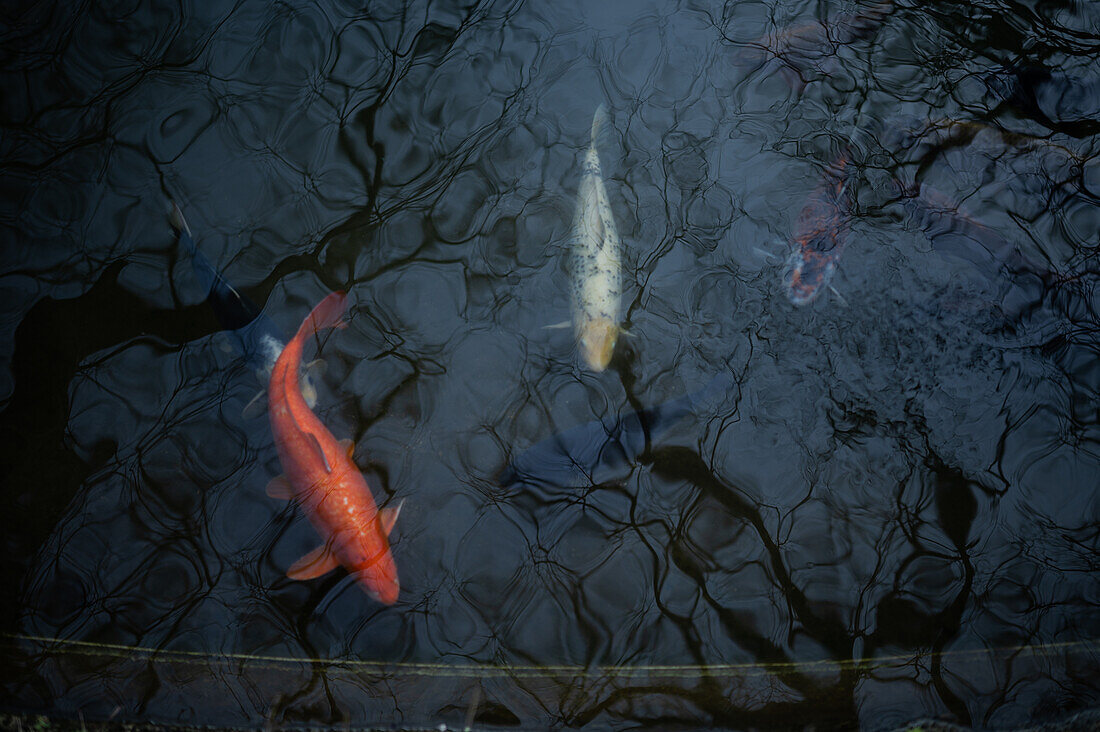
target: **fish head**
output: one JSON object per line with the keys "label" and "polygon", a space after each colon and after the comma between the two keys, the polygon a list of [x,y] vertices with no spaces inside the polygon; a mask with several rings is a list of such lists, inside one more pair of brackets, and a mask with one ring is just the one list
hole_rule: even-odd
{"label": "fish head", "polygon": [[836,267],[836,257],[833,252],[824,253],[805,247],[796,247],[789,258],[786,279],[787,296],[793,304],[799,306],[808,304],[815,299],[834,274]]}
{"label": "fish head", "polygon": [[619,330],[618,325],[610,319],[605,317],[597,317],[587,321],[582,325],[579,336],[579,344],[584,362],[592,370],[598,372],[603,371],[609,363],[615,347]]}

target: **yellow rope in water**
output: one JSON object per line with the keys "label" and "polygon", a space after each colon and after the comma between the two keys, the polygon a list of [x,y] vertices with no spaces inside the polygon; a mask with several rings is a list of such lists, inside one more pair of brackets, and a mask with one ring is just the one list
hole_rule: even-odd
{"label": "yellow rope in water", "polygon": [[294,665],[323,665],[338,670],[443,677],[484,677],[489,676],[522,677],[562,675],[581,676],[651,675],[673,677],[728,675],[756,675],[878,667],[937,656],[943,659],[977,658],[997,654],[1024,656],[1040,656],[1077,651],[1100,651],[1100,642],[1096,639],[1044,644],[1025,644],[1005,647],[947,651],[936,654],[928,651],[878,656],[868,659],[802,661],[775,663],[755,662],[700,665],[636,665],[586,667],[578,665],[485,665],[414,662],[382,662],[351,659],[320,659],[238,653],[209,654],[205,652],[174,650],[19,634],[3,633],[0,636],[11,642],[29,643],[53,647],[45,650],[64,654],[132,659],[142,657],[167,663],[208,663],[220,660],[250,662],[253,668],[276,668]]}

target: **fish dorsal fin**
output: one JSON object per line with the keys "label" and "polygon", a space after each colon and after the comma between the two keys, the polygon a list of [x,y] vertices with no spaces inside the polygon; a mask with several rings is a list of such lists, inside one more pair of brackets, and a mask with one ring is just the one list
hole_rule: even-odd
{"label": "fish dorsal fin", "polygon": [[335,555],[330,551],[327,545],[321,545],[305,555],[291,565],[287,572],[287,576],[291,579],[301,581],[314,579],[327,573],[339,566],[339,562]]}
{"label": "fish dorsal fin", "polygon": [[306,442],[310,444],[317,452],[322,462],[327,473],[332,473],[332,467],[320,443],[315,435],[310,432],[305,432]]}
{"label": "fish dorsal fin", "polygon": [[598,158],[601,150],[605,152],[617,149],[618,145],[618,140],[615,129],[611,123],[609,111],[605,104],[601,103],[594,112],[590,137],[590,149],[595,150]]}
{"label": "fish dorsal fin", "polygon": [[595,237],[599,243],[599,248],[604,249],[609,244],[609,232],[604,214],[606,210],[604,207],[604,201],[606,197],[602,195],[602,187],[597,190],[601,195],[597,195],[597,214],[595,218],[596,228],[594,233]]}
{"label": "fish dorsal fin", "polygon": [[267,485],[265,489],[266,494],[273,499],[282,500],[291,500],[296,496],[292,486],[289,482],[285,475],[280,475],[273,478]]}
{"label": "fish dorsal fin", "polygon": [[338,441],[339,446],[344,450],[349,460],[353,460],[354,456],[355,444],[353,440],[349,438],[345,438]]}
{"label": "fish dorsal fin", "polygon": [[394,508],[384,508],[379,511],[379,519],[383,531],[387,536],[392,532],[404,503],[404,499]]}

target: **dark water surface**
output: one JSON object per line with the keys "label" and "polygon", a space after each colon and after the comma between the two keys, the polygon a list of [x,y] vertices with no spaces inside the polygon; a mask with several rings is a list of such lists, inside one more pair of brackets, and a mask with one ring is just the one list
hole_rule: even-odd
{"label": "dark water surface", "polygon": [[[85,718],[253,726],[262,724],[549,727],[886,728],[928,716],[989,729],[1047,722],[1100,705],[1100,260],[1100,6],[1087,2],[697,2],[273,3],[7,3],[2,10],[0,360],[3,707]],[[304,583],[284,574],[319,538],[298,509],[263,492],[280,468],[265,411],[245,408],[262,386],[215,314],[165,211],[179,201],[200,252],[286,336],[330,290],[349,292],[350,326],[309,340],[306,359],[321,358],[316,412],[337,438],[349,437],[379,505],[405,504],[391,538],[402,594],[392,607],[370,600],[343,569]],[[583,369],[569,331],[545,328],[570,318],[568,248],[580,168],[595,108],[605,103],[610,123],[598,150],[622,243],[624,335],[606,372]],[[827,232],[846,232],[846,244],[822,250],[837,272],[808,305],[793,305],[785,277],[800,212],[839,156],[848,177]]]}

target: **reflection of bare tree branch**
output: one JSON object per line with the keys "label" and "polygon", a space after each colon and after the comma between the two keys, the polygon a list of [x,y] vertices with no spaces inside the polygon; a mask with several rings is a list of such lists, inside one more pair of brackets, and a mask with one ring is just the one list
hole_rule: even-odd
{"label": "reflection of bare tree branch", "polygon": [[[824,21],[811,21],[786,27],[771,37],[765,36],[738,49],[734,59],[738,65],[759,68],[774,60],[779,67],[780,73],[791,88],[801,93],[814,76],[829,76],[841,70],[842,66],[837,56],[840,47],[873,36],[894,6],[893,0],[881,0],[870,4],[859,13],[837,16]],[[732,40],[723,33],[723,37],[728,41]]]}
{"label": "reflection of bare tree branch", "polygon": [[[735,488],[727,485],[707,468],[697,453],[679,448],[661,448],[653,452],[653,470],[663,477],[690,481],[700,489],[700,495],[715,500],[727,508],[733,516],[746,519],[756,532],[770,560],[769,568],[796,618],[816,641],[831,651],[838,660],[852,658],[852,649],[847,630],[836,622],[815,613],[812,605],[792,580],[783,560],[779,547],[766,529],[763,518],[755,505],[745,500]],[[772,663],[789,663],[790,659],[773,647],[766,652]],[[757,639],[761,652],[771,645],[761,639]]]}
{"label": "reflection of bare tree branch", "polygon": [[[89,644],[76,664],[56,640],[11,687],[71,706],[95,692],[135,700],[124,714],[159,714],[198,687],[247,722],[339,724],[380,709],[411,725],[444,711],[447,721],[535,725],[850,726],[875,720],[874,687],[920,688],[958,720],[995,727],[1037,688],[1081,700],[1096,688],[1091,645],[1033,651],[1087,629],[1099,534],[1085,487],[1098,460],[1095,297],[1087,278],[1059,282],[1015,320],[965,305],[971,286],[922,294],[924,249],[885,241],[883,208],[859,222],[860,255],[876,264],[851,307],[790,313],[746,253],[784,226],[780,201],[806,185],[792,177],[852,111],[842,75],[866,71],[867,101],[920,107],[921,84],[947,86],[921,52],[896,42],[863,70],[843,67],[882,26],[920,46],[925,10],[876,2],[745,45],[732,37],[743,2],[718,11],[646,9],[606,33],[587,26],[616,5],[580,5],[575,18],[509,1],[459,7],[416,1],[358,9],[248,5],[189,23],[174,7],[161,28],[123,21],[87,4],[9,33],[5,133],[16,190],[2,224],[30,254],[13,258],[10,274],[38,298],[15,337],[15,390],[0,419],[2,477],[20,506],[0,525],[11,546],[0,579],[29,581],[8,625]],[[182,297],[157,287],[171,244],[150,223],[157,177],[165,191],[212,198],[210,230],[227,241],[219,261],[246,270],[258,303],[305,280],[359,285],[359,309],[328,382],[355,401],[340,413],[389,491],[408,489],[411,509],[398,538],[411,579],[407,603],[387,614],[350,602],[343,575],[292,584],[282,573],[304,538],[294,514],[262,501],[272,470],[265,426],[240,421],[234,377],[207,337],[219,329],[205,306],[158,312],[126,287],[175,303]],[[973,175],[948,194],[974,203],[997,192],[981,177],[996,173],[1006,195],[967,221],[978,232],[991,207],[1025,237],[1087,264],[1095,247],[1054,229],[1093,221],[1091,139],[1081,149],[951,120],[884,132],[887,173]],[[561,276],[558,251],[576,165],[575,111],[600,97],[614,113],[613,207],[627,228],[630,326],[606,379],[577,372],[572,353],[545,334]],[[491,480],[498,465],[565,426],[583,424],[569,478],[501,487]],[[701,425],[653,398],[690,393],[748,338],[755,348],[728,395],[738,408]],[[834,74],[818,95],[754,100],[769,87],[730,79],[731,46],[801,85]],[[101,49],[107,67],[80,69],[92,48]],[[869,152],[860,179],[883,175]],[[72,301],[61,287],[99,283]],[[1048,474],[1073,487],[1062,494],[1042,483]],[[915,92],[891,75],[913,69]],[[640,417],[676,418],[683,432]],[[469,703],[472,678],[484,702]]]}

